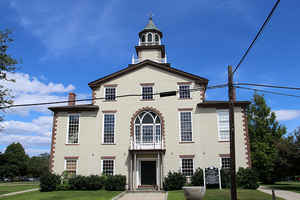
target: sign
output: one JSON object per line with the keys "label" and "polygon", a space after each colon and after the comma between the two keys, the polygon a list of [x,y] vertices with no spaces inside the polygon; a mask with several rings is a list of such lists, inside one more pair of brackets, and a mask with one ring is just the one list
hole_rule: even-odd
{"label": "sign", "polygon": [[208,168],[205,168],[205,179],[206,185],[216,185],[218,184],[219,186],[219,172],[218,168],[212,167]]}

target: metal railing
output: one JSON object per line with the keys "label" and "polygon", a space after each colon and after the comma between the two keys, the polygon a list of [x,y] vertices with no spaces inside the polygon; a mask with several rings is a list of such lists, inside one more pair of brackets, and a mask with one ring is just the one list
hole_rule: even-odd
{"label": "metal railing", "polygon": [[131,137],[130,142],[131,146],[130,144],[130,149],[133,150],[151,150],[151,149],[155,150],[159,150],[164,149],[163,141],[162,140],[150,142],[135,141],[133,137]]}

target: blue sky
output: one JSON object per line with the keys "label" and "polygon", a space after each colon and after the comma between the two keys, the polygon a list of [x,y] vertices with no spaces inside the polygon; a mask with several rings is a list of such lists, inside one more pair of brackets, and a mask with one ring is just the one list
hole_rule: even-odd
{"label": "blue sky", "polygon": [[[163,42],[166,46],[168,61],[174,67],[210,79],[209,85],[225,83],[227,78],[227,65],[236,65],[245,50],[248,46],[274,4],[275,0],[260,1],[256,0],[209,0],[181,1],[177,0],[167,1],[123,1],[119,0],[105,1],[90,0],[82,1],[67,0],[63,1],[54,0],[50,1],[36,0],[0,0],[0,7],[1,16],[0,23],[0,29],[9,29],[13,31],[14,42],[8,52],[20,61],[16,74],[10,75],[18,81],[14,84],[1,83],[11,88],[15,97],[15,103],[24,103],[59,100],[65,100],[69,91],[73,91],[81,98],[91,97],[91,91],[87,84],[91,81],[126,67],[130,63],[134,48],[138,41],[138,32],[142,30],[147,23],[149,12],[154,13],[154,22],[164,35]],[[298,25],[300,1],[282,1],[264,32],[236,74],[235,82],[265,83],[300,87],[299,73],[300,29]],[[4,128],[0,133],[0,151],[3,151],[8,144],[14,141],[19,141],[24,145],[28,154],[33,155],[50,151],[50,134],[52,123],[51,113],[44,107],[10,109],[5,115],[5,121],[1,123]],[[277,112],[281,124],[287,126],[289,132],[299,126],[300,114],[299,98],[278,96],[266,94],[265,97],[272,110]],[[222,100],[227,98],[226,89],[209,90],[207,96],[209,100]],[[238,90],[237,95],[239,100],[250,100],[254,92]],[[294,94],[298,91],[287,91],[275,90]]]}

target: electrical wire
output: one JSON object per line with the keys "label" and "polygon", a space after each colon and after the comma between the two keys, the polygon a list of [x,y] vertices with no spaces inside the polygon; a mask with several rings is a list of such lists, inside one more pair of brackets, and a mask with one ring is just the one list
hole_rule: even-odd
{"label": "electrical wire", "polygon": [[246,83],[238,83],[234,84],[235,86],[240,85],[256,86],[263,87],[275,88],[284,89],[300,90],[300,88],[298,87],[294,87],[282,86],[272,85],[262,84]]}
{"label": "electrical wire", "polygon": [[281,0],[277,0],[277,1],[273,7],[271,11],[267,17],[263,24],[256,35],[252,42],[244,54],[235,68],[233,72],[233,74],[235,73],[242,63],[252,48],[258,38],[267,24],[270,20],[272,16],[280,1]]}
{"label": "electrical wire", "polygon": [[242,89],[257,91],[260,92],[273,94],[285,96],[296,97],[300,98],[300,96],[298,95],[289,94],[277,92],[264,90],[252,88],[237,86],[234,87]]}
{"label": "electrical wire", "polygon": [[[98,100],[105,100],[105,97],[101,97],[97,98],[94,98],[80,99],[72,101],[65,100],[65,101],[44,102],[40,103],[19,104],[14,105],[4,106],[0,107],[0,109],[6,109],[14,107],[25,107],[36,106],[49,105],[65,103],[72,102],[80,102]],[[115,97],[117,98],[132,97],[138,97],[143,95],[141,94],[127,94],[123,95],[119,95]],[[207,87],[206,89],[212,89],[223,88],[227,86],[227,84],[219,84],[221,85],[216,85]],[[203,87],[201,87],[197,88],[189,89],[190,92],[198,91],[204,89]],[[161,92],[159,93],[153,93],[153,96],[156,96],[166,92]],[[169,92],[174,92],[178,93],[179,91],[180,90],[175,90],[173,91],[166,91]]]}

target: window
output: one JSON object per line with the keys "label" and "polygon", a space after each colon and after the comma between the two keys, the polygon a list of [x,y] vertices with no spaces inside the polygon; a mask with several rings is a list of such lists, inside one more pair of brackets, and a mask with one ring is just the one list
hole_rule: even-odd
{"label": "window", "polygon": [[69,115],[69,124],[68,133],[67,144],[78,144],[79,140],[79,115],[77,114],[72,114],[74,115]]}
{"label": "window", "polygon": [[151,111],[143,111],[136,117],[135,122],[135,142],[138,143],[142,143],[146,144],[153,143],[160,143],[161,141],[161,121],[158,115],[155,113]]}
{"label": "window", "polygon": [[104,126],[103,131],[104,129],[103,136],[103,143],[106,144],[113,144],[114,142],[114,136],[115,120],[115,115],[113,114],[104,114]]}
{"label": "window", "polygon": [[180,112],[180,129],[181,141],[183,142],[187,142],[192,141],[192,123],[191,112]]}
{"label": "window", "polygon": [[230,138],[229,133],[229,111],[227,110],[219,110],[217,111],[218,115],[218,130],[219,140],[225,141],[229,141]]}
{"label": "window", "polygon": [[105,100],[108,101],[112,101],[116,99],[116,88],[112,87],[111,88],[107,87],[106,89],[105,87]]}
{"label": "window", "polygon": [[193,166],[193,159],[183,159],[180,161],[182,161],[181,165],[182,164],[181,168],[182,170],[182,174],[185,176],[192,176],[194,171]]}
{"label": "window", "polygon": [[65,169],[68,173],[70,176],[75,175],[76,175],[77,163],[77,159],[66,159],[65,162]]}
{"label": "window", "polygon": [[144,42],[145,42],[145,35],[143,33],[141,41]]}
{"label": "window", "polygon": [[155,42],[159,42],[159,38],[158,34],[155,34]]}
{"label": "window", "polygon": [[180,85],[179,88],[179,98],[182,99],[189,99],[190,97],[190,85]]}
{"label": "window", "polygon": [[153,87],[151,86],[143,86],[142,89],[142,99],[145,100],[149,100],[153,99]]}
{"label": "window", "polygon": [[230,166],[231,160],[231,158],[229,157],[221,157],[221,168],[228,169],[229,169],[231,165]]}
{"label": "window", "polygon": [[152,42],[152,34],[150,32],[148,35],[148,42]]}
{"label": "window", "polygon": [[114,175],[114,160],[110,160],[106,159],[104,160],[102,160],[102,174],[107,175]]}

